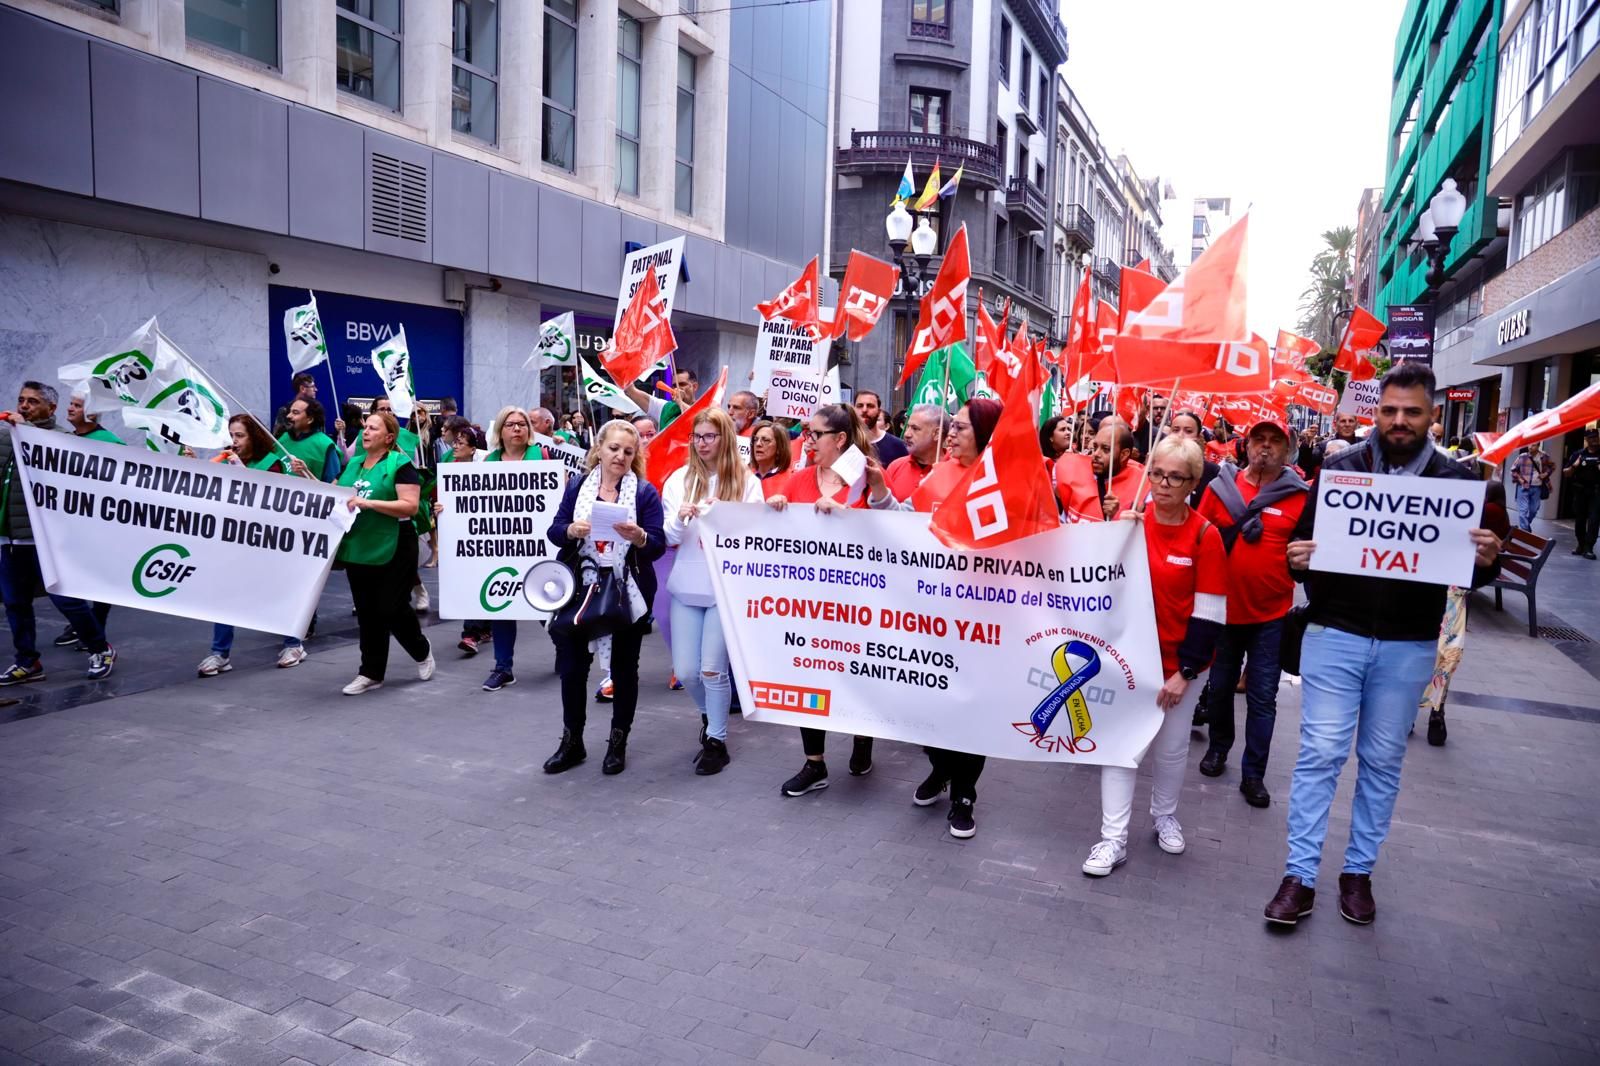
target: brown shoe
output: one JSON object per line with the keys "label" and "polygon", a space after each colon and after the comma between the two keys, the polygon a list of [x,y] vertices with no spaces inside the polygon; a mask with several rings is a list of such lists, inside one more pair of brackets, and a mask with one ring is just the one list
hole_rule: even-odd
{"label": "brown shoe", "polygon": [[1277,893],[1265,908],[1264,916],[1269,923],[1294,927],[1300,919],[1312,913],[1315,894],[1314,890],[1304,886],[1300,878],[1295,876],[1285,876]]}
{"label": "brown shoe", "polygon": [[1339,909],[1342,917],[1353,923],[1364,925],[1372,923],[1376,912],[1375,904],[1371,891],[1371,877],[1367,874],[1342,873],[1339,878]]}

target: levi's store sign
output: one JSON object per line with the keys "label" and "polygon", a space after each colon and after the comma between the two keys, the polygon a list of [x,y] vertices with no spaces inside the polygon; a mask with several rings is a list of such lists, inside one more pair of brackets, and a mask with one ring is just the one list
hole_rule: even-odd
{"label": "levi's store sign", "polygon": [[1467,388],[1452,388],[1447,390],[1447,399],[1452,402],[1469,402],[1475,399],[1476,389],[1469,387]]}

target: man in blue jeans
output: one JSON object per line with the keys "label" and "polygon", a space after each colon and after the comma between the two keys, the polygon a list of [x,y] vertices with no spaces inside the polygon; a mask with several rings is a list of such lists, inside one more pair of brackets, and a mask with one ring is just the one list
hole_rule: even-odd
{"label": "man in blue jeans", "polygon": [[[1317,503],[1311,498],[1286,552],[1294,578],[1306,583],[1311,608],[1302,649],[1302,713],[1300,750],[1291,785],[1286,876],[1264,912],[1268,922],[1291,927],[1312,911],[1316,881],[1338,778],[1354,739],[1358,765],[1349,840],[1339,881],[1339,913],[1354,924],[1368,924],[1376,917],[1370,879],[1396,803],[1408,735],[1423,691],[1432,675],[1437,641],[1446,601],[1447,587],[1404,580],[1317,572],[1310,569],[1317,546],[1312,538]],[[1324,464],[1321,477],[1342,471],[1467,480],[1469,473],[1428,442],[1435,379],[1428,368],[1407,361],[1383,376],[1373,432],[1363,444],[1347,449]],[[1477,555],[1472,587],[1489,583],[1498,571],[1499,538],[1487,528],[1469,531]]]}
{"label": "man in blue jeans", "polygon": [[1525,531],[1531,531],[1550,486],[1550,479],[1555,467],[1552,459],[1543,453],[1541,442],[1532,442],[1518,455],[1511,466],[1511,474],[1515,490],[1515,502],[1518,510],[1517,521],[1518,527]]}

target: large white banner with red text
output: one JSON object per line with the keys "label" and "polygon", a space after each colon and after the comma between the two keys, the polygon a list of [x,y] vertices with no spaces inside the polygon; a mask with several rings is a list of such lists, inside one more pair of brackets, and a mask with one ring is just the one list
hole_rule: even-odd
{"label": "large white banner with red text", "polygon": [[699,520],[745,718],[879,737],[1010,759],[1134,766],[1162,721],[1154,698],[1162,682],[1143,529],[1136,521],[1079,524],[978,553],[947,550],[929,531],[927,515],[856,510],[822,515],[800,504],[779,515],[762,505],[722,503]]}

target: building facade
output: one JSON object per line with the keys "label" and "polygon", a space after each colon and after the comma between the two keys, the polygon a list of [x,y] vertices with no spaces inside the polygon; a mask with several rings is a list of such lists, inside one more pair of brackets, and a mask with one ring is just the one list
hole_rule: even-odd
{"label": "building facade", "polygon": [[1363,190],[1357,206],[1351,290],[1356,304],[1369,310],[1372,306],[1377,292],[1376,273],[1379,235],[1383,224],[1382,189],[1369,187]]}
{"label": "building facade", "polygon": [[1192,264],[1210,245],[1214,240],[1232,224],[1233,218],[1231,197],[1197,197],[1192,202],[1192,222],[1190,238],[1188,266]]}
{"label": "building facade", "polygon": [[1090,273],[1090,292],[1095,298],[1118,304],[1128,207],[1116,161],[1104,147],[1095,125],[1069,84],[1063,79],[1057,87],[1058,191],[1053,247],[1059,267],[1054,296],[1058,339],[1065,336],[1074,301],[1086,271]]}
{"label": "building facade", "polygon": [[[1049,328],[1055,305],[1055,271],[1050,242],[1056,70],[1067,58],[1067,35],[1053,4],[1035,0],[884,0],[878,1],[840,4],[836,42],[835,168],[829,274],[841,278],[851,249],[890,259],[884,222],[909,159],[919,192],[936,163],[944,180],[964,166],[959,192],[936,205],[929,217],[939,242],[924,272],[923,292],[936,273],[949,239],[965,224],[973,274],[967,302],[974,308],[981,292],[995,312],[1009,297],[1015,319],[1026,313],[1036,333]],[[848,362],[840,376],[847,386],[893,396],[918,309],[904,274],[891,311],[862,343],[837,347],[835,358]]]}
{"label": "building facade", "polygon": [[375,393],[369,349],[404,324],[421,397],[455,396],[481,420],[505,403],[555,399],[553,376],[540,388],[522,367],[542,319],[570,309],[579,316],[580,346],[597,347],[610,332],[626,249],[685,237],[674,321],[681,364],[748,368],[758,321],[752,306],[780,289],[826,241],[831,3],[731,10],[670,0],[563,0],[346,3],[311,0],[4,0],[0,17],[0,358],[10,378],[53,378],[57,365],[105,352],[153,314],[165,332],[253,410],[267,411],[289,388],[282,353],[282,309],[315,290],[328,327],[333,388],[342,400]]}
{"label": "building facade", "polygon": [[1162,242],[1161,231],[1163,225],[1162,204],[1174,199],[1173,189],[1159,178],[1141,179],[1126,155],[1118,155],[1115,164],[1127,210],[1123,247],[1124,261],[1132,266],[1148,259],[1152,273],[1170,281],[1176,276],[1176,268],[1171,254]]}

